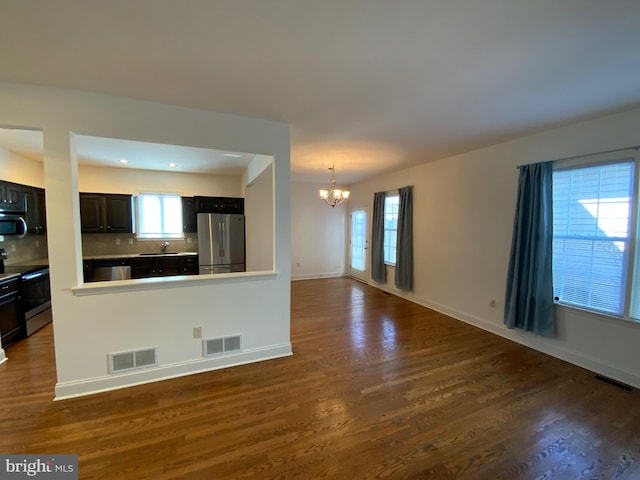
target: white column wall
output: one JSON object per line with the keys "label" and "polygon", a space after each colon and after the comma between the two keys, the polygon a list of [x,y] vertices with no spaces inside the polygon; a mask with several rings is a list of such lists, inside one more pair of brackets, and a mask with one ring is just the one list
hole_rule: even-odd
{"label": "white column wall", "polygon": [[[0,125],[42,128],[44,134],[45,180],[57,374],[56,396],[61,397],[85,394],[108,388],[115,388],[215,368],[291,354],[289,335],[290,299],[289,125],[283,123],[68,90],[6,83],[0,83]],[[73,152],[73,133],[125,139],[265,154],[274,156],[275,216],[275,266],[273,275],[234,277],[214,281],[179,284],[142,291],[127,291],[78,296],[72,290],[81,281],[81,239],[79,227],[78,174]],[[160,367],[140,373],[107,375],[107,353],[131,350],[151,346],[158,346]],[[241,355],[224,357],[209,362],[202,358],[201,340],[191,338],[193,326],[202,326],[203,338],[242,334],[244,351]]]}

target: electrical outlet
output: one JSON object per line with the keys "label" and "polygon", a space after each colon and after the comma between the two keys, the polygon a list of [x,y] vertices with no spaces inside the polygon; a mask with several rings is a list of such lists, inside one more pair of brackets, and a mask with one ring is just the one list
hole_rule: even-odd
{"label": "electrical outlet", "polygon": [[128,241],[129,245],[133,245],[134,241],[133,238],[129,238]]}
{"label": "electrical outlet", "polygon": [[35,246],[37,249],[40,245],[40,244],[39,240],[35,240]]}
{"label": "electrical outlet", "polygon": [[189,237],[188,236],[186,240],[189,245],[191,242],[191,238]]}
{"label": "electrical outlet", "polygon": [[491,308],[495,308],[496,306],[496,300],[494,299],[489,299],[489,305]]}
{"label": "electrical outlet", "polygon": [[193,338],[198,339],[202,337],[202,332],[201,327],[193,327]]}
{"label": "electrical outlet", "polygon": [[115,239],[115,244],[118,245],[122,244],[121,243],[121,240],[118,238]]}

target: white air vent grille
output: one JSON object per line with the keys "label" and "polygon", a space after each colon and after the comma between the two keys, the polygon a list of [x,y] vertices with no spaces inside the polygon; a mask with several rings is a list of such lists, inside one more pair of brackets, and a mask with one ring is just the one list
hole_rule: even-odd
{"label": "white air vent grille", "polygon": [[209,339],[203,339],[203,348],[204,356],[212,356],[226,353],[242,351],[242,336],[240,335]]}
{"label": "white air vent grille", "polygon": [[151,347],[143,349],[125,352],[111,353],[108,354],[109,370],[110,373],[117,373],[119,372],[145,368],[158,365],[158,347]]}

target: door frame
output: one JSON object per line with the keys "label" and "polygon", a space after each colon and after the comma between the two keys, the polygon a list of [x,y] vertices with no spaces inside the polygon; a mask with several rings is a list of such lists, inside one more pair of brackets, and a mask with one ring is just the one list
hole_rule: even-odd
{"label": "door frame", "polygon": [[[370,209],[368,205],[364,205],[351,208],[349,211],[348,222],[348,270],[349,276],[363,282],[368,283],[370,278],[369,267],[370,259],[369,261],[370,219]],[[364,248],[365,252],[364,265],[364,271],[356,270],[352,268],[352,222],[353,214],[358,211],[365,211],[365,244]]]}

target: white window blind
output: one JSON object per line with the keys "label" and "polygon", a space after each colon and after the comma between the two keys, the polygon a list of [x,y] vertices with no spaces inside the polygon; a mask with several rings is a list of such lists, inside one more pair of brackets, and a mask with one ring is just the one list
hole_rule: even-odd
{"label": "white window blind", "polygon": [[179,195],[172,194],[150,193],[140,193],[138,197],[139,226],[138,230],[140,238],[179,238],[183,236],[182,221],[182,201]]}
{"label": "white window blind", "polygon": [[384,261],[386,264],[395,265],[396,261],[397,245],[397,229],[399,202],[399,195],[387,195],[385,199],[384,212],[384,237],[383,241]]}
{"label": "white window blind", "polygon": [[617,315],[624,315],[625,297],[631,236],[634,166],[633,160],[589,167],[555,171],[553,177],[553,281],[554,295],[558,302]]}

